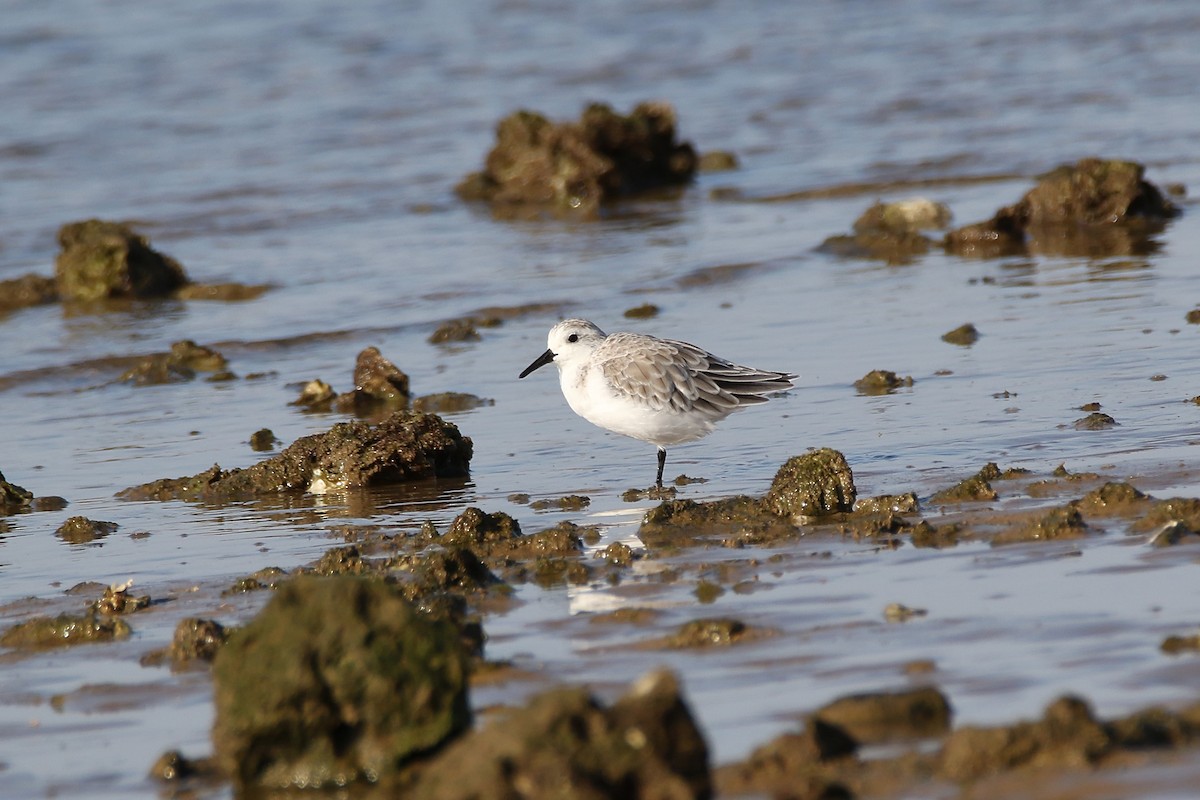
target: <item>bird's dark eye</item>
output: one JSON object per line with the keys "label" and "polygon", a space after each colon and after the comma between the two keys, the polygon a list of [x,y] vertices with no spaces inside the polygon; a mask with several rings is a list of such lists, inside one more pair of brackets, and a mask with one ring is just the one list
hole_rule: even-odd
{"label": "bird's dark eye", "polygon": [[577,342],[579,338],[579,334],[573,333],[567,337],[567,341],[571,343]]}

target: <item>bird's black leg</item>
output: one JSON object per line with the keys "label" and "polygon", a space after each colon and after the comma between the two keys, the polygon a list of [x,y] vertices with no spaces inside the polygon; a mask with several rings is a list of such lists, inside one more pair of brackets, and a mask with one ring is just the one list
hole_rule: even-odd
{"label": "bird's black leg", "polygon": [[656,486],[660,491],[663,487],[662,479],[666,458],[666,451],[664,447],[659,447],[657,453],[658,467],[657,471]]}

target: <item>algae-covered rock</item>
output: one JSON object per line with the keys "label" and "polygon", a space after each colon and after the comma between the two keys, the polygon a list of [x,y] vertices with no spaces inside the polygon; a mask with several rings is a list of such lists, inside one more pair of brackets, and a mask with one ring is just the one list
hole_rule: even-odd
{"label": "algae-covered rock", "polygon": [[1115,743],[1103,725],[1095,719],[1088,704],[1079,698],[1067,696],[1058,699],[1048,706],[1042,720],[1035,722],[1022,722],[1006,727],[986,728],[969,726],[957,729],[948,737],[942,749],[938,769],[941,776],[954,781],[969,781],[1000,772],[1025,767],[1086,767],[1093,764],[1110,751]]}
{"label": "algae-covered rock", "polygon": [[1073,427],[1077,430],[1105,430],[1114,427],[1119,426],[1119,423],[1111,416],[1102,412],[1094,412],[1073,422]]}
{"label": "algae-covered rock", "polygon": [[852,472],[844,456],[837,451],[827,447],[789,459],[778,471],[764,499],[767,508],[782,516],[819,516],[852,511],[856,497]]}
{"label": "algae-covered rock", "polygon": [[408,404],[410,396],[409,376],[384,357],[377,347],[367,347],[358,354],[353,375],[355,389],[338,397],[336,401],[339,410],[354,413],[363,413],[384,407],[404,408]]}
{"label": "algae-covered rock", "polygon": [[486,550],[489,546],[499,543],[506,543],[522,535],[520,527],[516,520],[504,512],[487,513],[476,507],[468,507],[454,519],[442,539],[444,546],[481,547]]}
{"label": "algae-covered rock", "polygon": [[671,673],[656,672],[639,679],[628,693],[606,709],[580,687],[549,690],[450,746],[431,764],[408,796],[432,800],[594,800],[638,798],[707,798],[712,795],[707,746]]}
{"label": "algae-covered rock", "polygon": [[116,531],[120,527],[117,523],[106,521],[95,521],[83,516],[72,516],[66,520],[56,529],[55,534],[64,541],[73,544],[86,544],[107,536]]}
{"label": "algae-covered rock", "polygon": [[443,344],[459,342],[469,342],[480,341],[481,337],[475,326],[475,321],[471,319],[453,319],[445,322],[438,326],[428,339],[431,344]]}
{"label": "algae-covered rock", "polygon": [[296,400],[292,401],[290,405],[299,406],[314,411],[328,411],[336,397],[336,393],[329,384],[319,379],[314,379],[304,384]]}
{"label": "algae-covered rock", "polygon": [[944,243],[948,251],[961,255],[992,257],[1031,253],[1086,256],[1127,255],[1150,252],[1153,248],[1150,236],[1162,229],[1165,222],[1179,214],[1179,209],[1156,187],[1144,179],[1144,166],[1133,162],[1088,158],[1071,165],[1064,165],[1041,177],[1038,182],[1017,204],[999,209],[992,219],[963,227],[947,234]]}
{"label": "algae-covered rock", "polygon": [[472,440],[461,435],[457,427],[434,415],[397,411],[375,426],[361,421],[340,423],[327,432],[303,437],[275,456],[243,469],[223,470],[217,465],[197,475],[175,479],[163,479],[121,491],[118,496],[128,499],[189,500],[226,501],[270,494],[308,491],[315,493],[436,478],[466,477],[472,452]]}
{"label": "algae-covered rock", "polygon": [[739,496],[712,501],[667,500],[647,512],[638,532],[638,537],[649,548],[688,546],[704,540],[733,536],[746,536],[757,539],[774,539],[795,535],[795,528],[788,520],[782,519],[759,498]]}
{"label": "algae-covered rock", "polygon": [[61,251],[56,260],[56,277],[59,294],[66,300],[89,301],[121,297],[149,298],[165,296],[189,283],[181,264],[151,248],[148,240],[125,224],[92,219],[63,225],[57,233]]}
{"label": "algae-covered rock", "polygon": [[1001,477],[1001,473],[998,466],[993,462],[988,462],[977,474],[963,480],[951,487],[936,492],[930,499],[931,504],[946,504],[964,502],[997,500],[998,495],[992,487],[990,482]]}
{"label": "algae-covered rock", "polygon": [[979,333],[976,327],[971,323],[965,323],[949,331],[941,336],[942,341],[959,346],[968,347],[974,344],[979,339]]}
{"label": "algae-covered rock", "polygon": [[931,686],[895,692],[876,692],[844,696],[833,701],[815,712],[814,717],[826,723],[839,727],[860,742],[876,742],[907,738],[926,737],[943,733],[949,729],[952,712],[949,701],[941,692]]}
{"label": "algae-covered rock", "polygon": [[216,621],[202,618],[185,618],[177,624],[171,644],[166,648],[148,653],[139,661],[144,666],[156,666],[168,661],[174,669],[186,668],[196,662],[211,662],[227,640],[231,631]]}
{"label": "algae-covered rock", "polygon": [[837,764],[845,764],[852,769],[858,744],[851,736],[840,728],[816,718],[809,718],[803,731],[786,733],[755,749],[744,761],[725,765],[717,769],[716,778],[720,797],[759,796],[800,800],[851,800],[854,796],[834,775]]}
{"label": "algae-covered rock", "polygon": [[129,625],[120,619],[103,615],[92,610],[83,615],[61,614],[55,617],[35,617],[10,627],[0,637],[0,646],[33,649],[67,646],[83,643],[105,642],[128,637],[131,631]]}
{"label": "algae-covered rock", "polygon": [[1126,482],[1108,482],[1070,504],[1086,514],[1097,516],[1130,516],[1144,511],[1152,503],[1152,498]]}
{"label": "algae-covered rock", "polygon": [[139,385],[154,385],[189,381],[195,378],[197,372],[217,373],[226,369],[227,362],[224,356],[212,348],[200,345],[190,340],[182,340],[172,344],[170,352],[152,355],[144,358],[120,376],[119,381]]}
{"label": "algae-covered rock", "polygon": [[912,198],[888,203],[877,202],[869,208],[855,221],[852,235],[828,237],[818,250],[845,258],[862,258],[885,261],[890,264],[905,264],[928,252],[937,243],[920,232],[924,230],[942,228],[949,224],[951,216],[949,209],[943,204],[923,198]]}
{"label": "algae-covered rock", "polygon": [[383,581],[348,577],[324,578],[301,577],[284,583],[259,615],[231,636],[214,661],[216,719],[213,730],[215,757],[222,769],[244,785],[315,787],[382,778],[468,729],[471,720],[466,692],[467,658],[454,625],[428,618]]}
{"label": "algae-covered rock", "polygon": [[0,313],[20,308],[49,304],[58,301],[59,297],[55,279],[30,273],[18,278],[0,281]]}
{"label": "algae-covered rock", "polygon": [[271,429],[267,428],[261,428],[249,436],[249,443],[252,449],[258,452],[264,452],[272,450],[276,444],[280,441]]}
{"label": "algae-covered rock", "polygon": [[150,595],[135,595],[130,592],[134,581],[131,579],[121,584],[114,584],[107,587],[101,597],[91,606],[94,610],[102,614],[111,615],[119,615],[132,613],[148,607],[151,603]]}
{"label": "algae-covered rock", "polygon": [[992,541],[993,546],[1021,542],[1075,539],[1084,537],[1090,529],[1076,508],[1070,505],[1053,509],[1025,523],[1018,523],[996,535]]}
{"label": "algae-covered rock", "polygon": [[0,515],[5,515],[27,510],[31,507],[34,497],[33,493],[15,484],[8,482],[4,477],[3,473],[0,473]]}
{"label": "algae-covered rock", "polygon": [[468,175],[455,190],[466,200],[483,200],[501,209],[537,208],[584,217],[596,217],[602,204],[620,197],[660,187],[680,185],[689,182],[696,171],[697,157],[691,144],[677,142],[675,110],[666,103],[641,103],[627,116],[616,113],[609,106],[597,103],[586,108],[578,122],[555,123],[531,111],[518,111],[497,124],[497,143],[489,154],[483,172]]}
{"label": "algae-covered rock", "polygon": [[688,648],[732,645],[747,633],[747,626],[739,620],[728,618],[703,618],[684,623],[668,641],[668,646],[676,648]]}
{"label": "algae-covered rock", "polygon": [[902,377],[890,370],[872,370],[853,383],[859,394],[870,396],[890,394],[901,388],[913,387],[914,381],[911,376]]}

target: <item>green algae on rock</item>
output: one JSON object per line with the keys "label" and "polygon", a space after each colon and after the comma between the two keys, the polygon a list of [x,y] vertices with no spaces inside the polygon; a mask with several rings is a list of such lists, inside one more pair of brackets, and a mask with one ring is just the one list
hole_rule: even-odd
{"label": "green algae on rock", "polygon": [[0,646],[30,649],[37,649],[67,646],[84,643],[108,642],[117,639],[127,638],[131,632],[129,625],[120,619],[100,614],[93,610],[83,615],[61,614],[55,617],[38,616],[8,628],[0,637]]}
{"label": "green algae on rock", "polygon": [[216,760],[222,770],[243,786],[292,787],[342,786],[352,781],[383,779],[470,728],[471,715],[467,699],[467,658],[454,625],[428,618],[384,581],[349,577],[325,578],[300,577],[284,583],[257,617],[230,636],[213,663],[216,716],[212,733]]}
{"label": "green algae on rock", "polygon": [[92,219],[63,225],[57,233],[61,251],[56,260],[56,277],[59,294],[66,300],[90,301],[118,297],[160,297],[165,296],[189,283],[182,266],[173,259],[151,248],[148,239],[121,223]]}
{"label": "green algae on rock", "polygon": [[638,798],[704,799],[712,796],[707,745],[672,674],[657,671],[641,678],[609,708],[605,708],[583,688],[571,687],[547,691],[449,746],[423,772],[407,796],[436,800],[499,800],[518,797],[534,800],[587,800]]}
{"label": "green algae on rock", "polygon": [[456,426],[434,415],[396,411],[375,426],[361,421],[338,423],[329,432],[301,437],[279,454],[246,468],[223,471],[218,464],[194,476],[172,479],[162,479],[123,490],[117,496],[135,500],[155,499],[221,502],[279,493],[324,492],[436,478],[466,477],[473,448],[471,438],[462,436]]}
{"label": "green algae on rock", "polygon": [[851,469],[841,452],[828,448],[822,448],[790,459],[779,469],[763,502],[768,510],[781,516],[821,516],[852,511],[857,496]]}
{"label": "green algae on rock", "polygon": [[506,213],[541,210],[587,218],[596,218],[602,205],[617,198],[657,188],[683,185],[693,179],[698,158],[691,144],[677,142],[675,112],[668,103],[639,103],[627,117],[617,113],[605,104],[595,103],[586,108],[578,122],[554,123],[538,113],[523,110],[506,117],[497,125],[495,146],[487,156],[484,171],[470,174],[455,188],[460,197],[469,201],[481,200]]}

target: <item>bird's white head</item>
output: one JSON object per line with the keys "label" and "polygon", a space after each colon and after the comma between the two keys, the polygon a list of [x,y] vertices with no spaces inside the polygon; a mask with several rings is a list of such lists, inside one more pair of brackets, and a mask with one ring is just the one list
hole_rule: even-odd
{"label": "bird's white head", "polygon": [[561,370],[566,365],[587,359],[593,350],[603,342],[606,334],[593,323],[582,319],[567,319],[556,324],[550,329],[547,339],[548,349],[518,376],[523,378],[540,367],[553,361]]}

